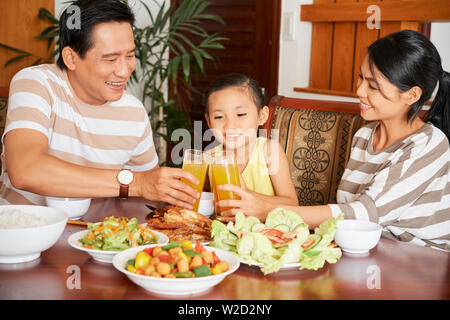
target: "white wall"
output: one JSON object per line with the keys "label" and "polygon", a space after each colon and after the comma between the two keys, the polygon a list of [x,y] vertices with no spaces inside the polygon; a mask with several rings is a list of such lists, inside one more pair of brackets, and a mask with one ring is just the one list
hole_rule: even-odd
{"label": "white wall", "polygon": [[[291,97],[343,101],[359,101],[355,98],[297,92],[293,91],[293,87],[308,87],[309,83],[310,60],[312,23],[300,21],[300,4],[312,4],[314,0],[282,0],[282,13],[280,45],[279,84],[278,94]],[[431,40],[441,54],[443,69],[450,72],[450,43],[449,39],[450,29],[450,23],[432,23],[431,30]],[[287,36],[288,30],[287,18],[293,13],[293,24],[292,28],[293,32],[291,36]]]}

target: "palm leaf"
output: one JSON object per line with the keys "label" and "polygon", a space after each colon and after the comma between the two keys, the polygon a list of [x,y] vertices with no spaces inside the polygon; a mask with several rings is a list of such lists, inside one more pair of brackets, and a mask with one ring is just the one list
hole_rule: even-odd
{"label": "palm leaf", "polygon": [[26,51],[12,47],[2,43],[0,43],[0,47],[7,48],[5,49],[11,50],[16,52],[21,53],[25,55],[32,55],[32,54]]}
{"label": "palm leaf", "polygon": [[42,20],[58,25],[59,24],[59,20],[53,16],[53,14],[46,9],[44,8],[40,8],[38,13],[38,17]]}
{"label": "palm leaf", "polygon": [[17,61],[22,60],[22,59],[27,57],[30,55],[26,55],[26,54],[24,55],[20,55],[13,58],[7,61],[4,65],[5,68],[10,64]]}

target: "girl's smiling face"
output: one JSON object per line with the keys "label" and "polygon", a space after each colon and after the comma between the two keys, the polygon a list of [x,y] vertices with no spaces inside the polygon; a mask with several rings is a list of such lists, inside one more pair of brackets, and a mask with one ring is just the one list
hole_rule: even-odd
{"label": "girl's smiling face", "polygon": [[247,87],[229,87],[213,92],[208,99],[208,112],[205,116],[209,127],[214,130],[214,134],[217,140],[229,149],[238,149],[244,147],[257,138],[257,131],[259,126],[264,124],[268,117],[268,107],[264,106],[259,112],[257,107]]}

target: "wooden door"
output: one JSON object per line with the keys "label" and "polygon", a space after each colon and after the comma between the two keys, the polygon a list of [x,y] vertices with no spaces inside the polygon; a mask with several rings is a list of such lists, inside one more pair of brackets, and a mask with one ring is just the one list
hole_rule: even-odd
{"label": "wooden door", "polygon": [[[7,45],[32,53],[38,57],[47,57],[49,54],[47,50],[47,41],[35,38],[50,24],[38,18],[39,8],[45,8],[54,14],[54,0],[13,0],[0,0],[0,42]],[[20,55],[16,52],[4,48],[0,48],[0,87],[8,87],[14,74],[23,68],[31,65],[37,58],[32,56],[4,67],[5,62],[14,57]]]}
{"label": "wooden door", "polygon": [[[244,73],[256,79],[264,90],[267,103],[270,97],[276,95],[278,90],[278,70],[279,42],[281,11],[281,0],[210,0],[211,4],[204,13],[217,14],[225,21],[225,25],[215,22],[208,22],[201,26],[209,33],[219,33],[230,40],[222,42],[225,47],[225,50],[212,50],[212,54],[216,59],[212,62],[208,60],[205,63],[205,73],[194,76],[190,92],[190,96],[186,95],[177,97],[182,108],[188,111],[192,121],[203,121],[202,132],[207,128],[204,119],[203,94],[207,87],[218,77],[230,73]],[[178,90],[177,94],[182,95]]]}

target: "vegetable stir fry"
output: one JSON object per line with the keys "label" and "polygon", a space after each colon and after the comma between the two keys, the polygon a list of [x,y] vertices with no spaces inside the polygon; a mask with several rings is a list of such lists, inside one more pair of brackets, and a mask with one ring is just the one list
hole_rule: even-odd
{"label": "vegetable stir fry", "polygon": [[216,275],[227,271],[229,267],[226,261],[221,261],[214,252],[207,251],[198,240],[194,248],[191,241],[185,239],[181,244],[177,242],[173,241],[166,245],[162,246],[147,248],[137,253],[135,259],[129,260],[126,264],[125,268],[129,271],[134,273],[153,277],[176,278],[190,278]]}
{"label": "vegetable stir fry", "polygon": [[79,240],[85,248],[100,250],[119,251],[136,246],[157,243],[159,237],[155,233],[148,229],[141,226],[136,218],[129,219],[125,217],[117,218],[112,216],[104,219],[104,221],[99,223],[88,223],[89,232],[84,237]]}

